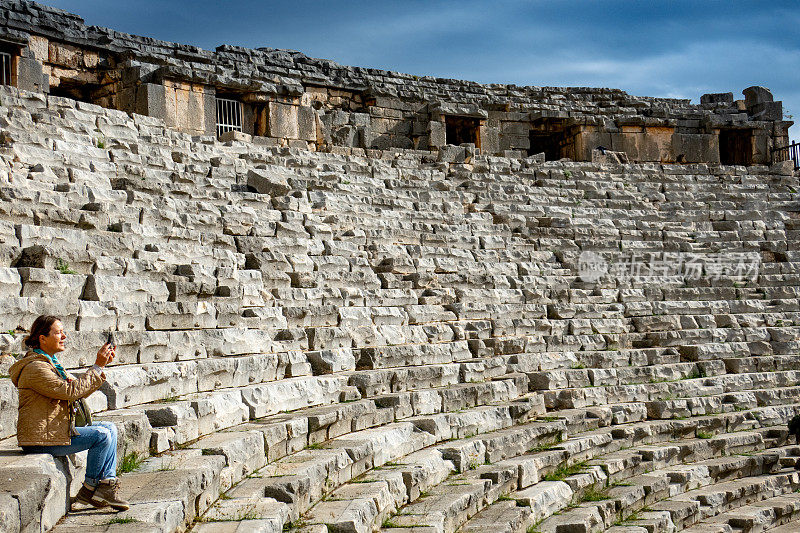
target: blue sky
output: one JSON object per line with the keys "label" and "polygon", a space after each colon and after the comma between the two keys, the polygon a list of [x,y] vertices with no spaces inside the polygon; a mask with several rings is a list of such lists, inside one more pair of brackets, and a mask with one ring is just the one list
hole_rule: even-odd
{"label": "blue sky", "polygon": [[[107,26],[125,32],[196,45],[210,50],[221,44],[297,49],[311,56],[331,59],[344,64],[489,83],[510,83],[530,85],[615,87],[637,95],[689,98],[698,103],[701,93],[733,91],[735,99],[742,98],[741,90],[751,85],[766,85],[784,105],[784,112],[800,124],[800,3],[796,1],[647,1],[533,0],[456,1],[342,2],[301,0],[277,1],[144,0],[124,2],[89,0],[52,0],[43,2],[81,15],[89,25]],[[791,129],[792,138],[800,141],[800,125]]]}

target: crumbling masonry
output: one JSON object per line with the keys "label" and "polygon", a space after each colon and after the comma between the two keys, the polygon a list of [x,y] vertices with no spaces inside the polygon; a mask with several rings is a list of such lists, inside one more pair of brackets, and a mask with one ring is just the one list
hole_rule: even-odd
{"label": "crumbling masonry", "polygon": [[21,454],[14,439],[18,396],[8,377],[0,379],[0,531],[219,532],[549,533],[796,532],[800,526],[800,450],[785,423],[800,411],[800,181],[792,163],[774,155],[789,140],[780,105],[765,88],[750,87],[739,102],[729,94],[704,95],[699,106],[683,100],[632,97],[619,90],[486,85],[341,66],[292,51],[222,47],[212,52],[87,26],[75,15],[31,3],[0,0],[0,371],[4,375],[35,315],[58,313],[70,333],[64,365],[79,372],[111,331],[120,348],[102,389],[88,399],[98,417],[118,424],[126,513],[69,511],[86,461]]}
{"label": "crumbling masonry", "polygon": [[732,93],[702,95],[700,106],[686,100],[634,97],[615,89],[532,87],[489,85],[344,66],[330,61],[310,58],[296,51],[263,48],[254,50],[224,45],[212,51],[125,34],[105,28],[88,27],[75,15],[33,4],[5,1],[0,37],[3,52],[8,55],[12,86],[162,119],[167,126],[194,135],[212,135],[231,130],[260,138],[265,144],[336,152],[338,148],[436,150],[446,145],[474,144],[481,154],[515,156],[545,153],[548,160],[590,161],[595,147],[626,153],[629,161],[675,163],[771,164],[772,149],[788,144],[787,130],[791,123],[783,120],[782,105],[762,86],[744,89],[745,100],[734,101]]}

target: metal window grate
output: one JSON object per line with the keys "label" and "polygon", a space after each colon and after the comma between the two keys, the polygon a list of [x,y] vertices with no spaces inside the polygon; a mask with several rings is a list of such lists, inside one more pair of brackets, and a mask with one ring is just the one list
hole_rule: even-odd
{"label": "metal window grate", "polygon": [[242,131],[242,103],[235,100],[220,98],[216,98],[216,125],[218,137],[224,133],[230,131]]}
{"label": "metal window grate", "polygon": [[11,85],[12,82],[11,77],[11,73],[12,57],[10,53],[0,52],[0,85]]}

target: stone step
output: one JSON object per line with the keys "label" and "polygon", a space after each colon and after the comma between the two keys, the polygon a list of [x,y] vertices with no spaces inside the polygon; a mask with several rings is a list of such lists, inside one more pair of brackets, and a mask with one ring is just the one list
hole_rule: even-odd
{"label": "stone step", "polygon": [[[544,519],[537,526],[539,531],[555,532],[571,528],[582,531],[602,531],[620,521],[635,515],[637,524],[642,517],[647,521],[654,520],[658,523],[647,526],[649,531],[652,526],[660,530],[658,524],[685,516],[686,509],[677,507],[671,501],[659,501],[676,490],[677,486],[669,483],[671,471],[656,471],[651,473],[625,478],[625,482],[618,481],[606,488],[596,489],[597,481],[588,486],[591,490],[582,490],[570,481],[575,476],[569,476],[561,482],[569,486],[571,493],[565,491],[565,495],[570,495],[571,500],[564,496],[556,507],[568,506],[569,508],[555,516]],[[530,500],[531,504],[542,499],[541,491],[534,488],[517,492],[512,497],[534,495],[539,499]],[[701,470],[706,463],[686,465],[686,470],[690,468]],[[648,512],[639,514],[638,509],[657,509],[655,513]],[[738,477],[745,474],[734,468],[731,472]],[[678,489],[682,492],[691,486],[684,486]],[[606,484],[602,479],[599,487]],[[760,474],[761,470],[750,473]],[[672,519],[668,513],[674,513]]]}
{"label": "stone step", "polygon": [[716,361],[708,361],[700,363],[687,362],[659,364],[622,368],[591,368],[557,369],[528,373],[531,390],[543,390],[605,386],[632,385],[639,384],[678,381],[685,379],[695,379],[701,377],[718,376],[726,373],[726,368],[722,362]]}
{"label": "stone step", "polygon": [[[714,527],[718,524],[723,527],[726,523],[735,531],[740,531],[750,533],[759,533],[766,530],[775,531],[775,527],[795,522],[800,518],[800,497],[795,492],[751,503],[727,512],[721,513],[686,530],[688,531],[697,530],[703,527]],[[793,526],[797,528],[797,522]]]}
{"label": "stone step", "polygon": [[689,377],[672,382],[660,382],[626,385],[607,385],[565,388],[541,391],[548,409],[580,408],[611,403],[645,402],[651,417],[658,417],[660,412],[673,406],[691,401],[699,405],[704,405],[713,410],[720,410],[725,403],[741,402],[748,395],[747,405],[742,403],[741,407],[753,407],[779,403],[790,403],[797,393],[795,385],[797,371],[779,371],[773,372],[746,374],[733,374],[699,378]]}
{"label": "stone step", "polygon": [[234,489],[241,492],[244,486],[256,485],[259,494],[290,504],[290,516],[295,519],[323,496],[342,484],[366,471],[403,457],[434,443],[434,438],[430,434],[415,429],[413,425],[403,422],[352,433],[329,441],[319,447],[314,447],[300,451],[276,461],[263,468],[250,480]]}
{"label": "stone step", "polygon": [[453,533],[469,519],[488,505],[487,499],[492,483],[487,479],[478,479],[467,474],[455,477],[433,488],[426,494],[413,503],[404,507],[401,511],[384,522],[381,531],[391,531],[396,528],[409,529],[424,527],[429,527],[433,531],[444,533]]}
{"label": "stone step", "polygon": [[798,524],[796,520],[789,522],[770,529],[769,531],[772,533],[792,533],[798,529]]}
{"label": "stone step", "polygon": [[[408,501],[416,499],[426,488],[434,487],[446,476],[455,469],[467,469],[471,466],[478,467],[477,458],[474,465],[467,465],[464,454],[455,450],[474,450],[480,447],[487,458],[480,462],[501,459],[508,454],[519,453],[532,443],[551,438],[563,429],[563,425],[552,423],[534,423],[489,433],[482,437],[475,437],[438,445],[424,454],[420,452],[406,455],[409,450],[401,451],[385,457],[367,451],[356,451],[364,447],[359,434],[346,435],[325,444],[328,449],[337,449],[343,445],[355,462],[350,465],[350,475],[354,477],[368,471],[358,483],[346,484],[330,493],[324,500],[315,504],[309,516],[312,521],[343,528],[350,527],[360,530],[380,525],[389,514]],[[377,469],[394,456],[401,459],[403,464]],[[298,504],[301,510],[315,501],[313,495],[308,502]],[[513,467],[512,471],[516,485],[517,468]],[[428,445],[434,441],[435,437],[428,435]],[[386,444],[381,444],[382,453],[387,453]],[[294,462],[299,460],[296,455],[289,459]],[[339,483],[348,481],[345,476]],[[262,471],[269,471],[271,464]],[[490,427],[482,426],[484,431]]]}
{"label": "stone step", "polygon": [[531,508],[518,506],[514,501],[501,500],[495,502],[471,518],[459,529],[459,533],[480,533],[491,531],[498,533],[525,533],[534,525]]}
{"label": "stone step", "polygon": [[706,487],[689,491],[671,498],[667,501],[696,504],[700,505],[693,508],[695,512],[679,511],[679,515],[687,515],[682,518],[682,522],[686,526],[706,521],[710,518],[715,517],[721,513],[730,511],[755,502],[793,492],[798,488],[797,472],[778,473],[767,476],[757,476],[720,483]]}
{"label": "stone step", "polygon": [[170,532],[184,529],[216,499],[224,483],[220,476],[225,464],[225,457],[217,455],[201,455],[199,450],[186,450],[157,458],[149,459],[143,463],[138,471],[122,475],[120,496],[130,502],[130,509],[121,513],[100,509],[70,513],[53,528],[52,532],[98,530],[115,522],[111,519],[127,520],[141,529],[136,529],[131,526],[131,530]]}
{"label": "stone step", "polygon": [[[526,483],[535,483],[539,482],[539,473],[533,473],[534,471],[538,472],[537,468],[541,467],[543,472],[552,471],[553,468],[563,461],[565,457],[570,457],[570,453],[565,450],[559,450],[558,445],[550,451],[538,452],[541,457],[537,463],[533,456],[530,467],[526,467],[524,462],[520,463],[519,459],[502,461],[496,465],[499,467],[504,468],[513,467],[511,471],[516,473],[512,475],[515,481],[524,478],[529,481]],[[603,473],[599,479],[593,476],[588,476],[580,474],[575,474],[566,478],[566,482],[562,482],[570,491],[568,499],[566,496],[562,499],[562,503],[557,505],[556,507],[567,506],[575,493],[580,493],[580,491],[586,487],[595,483],[599,480],[605,479]],[[651,475],[649,479],[658,479],[661,484],[662,488],[660,493],[655,492],[651,489],[647,489],[652,496],[649,498],[653,498],[659,494],[663,497],[667,495],[666,490],[669,484],[667,476],[661,475],[660,477]],[[706,445],[709,449],[716,446],[701,439],[697,439],[696,443]],[[556,461],[548,460],[544,458],[548,455],[556,457]],[[737,435],[724,436],[727,437],[735,437],[740,440],[743,438]],[[535,490],[537,499],[543,497]],[[728,452],[736,450],[733,448],[729,448]],[[645,505],[645,501],[643,498],[641,506]],[[708,452],[712,455],[720,452]],[[554,466],[549,467],[545,465],[548,463]],[[663,515],[658,520],[663,520]],[[543,459],[546,463],[540,463]],[[754,434],[754,438],[759,435]],[[484,467],[487,468],[494,468],[492,467]],[[716,447],[718,451],[720,448]],[[649,500],[651,503],[653,500]],[[761,442],[760,440],[756,442]]]}

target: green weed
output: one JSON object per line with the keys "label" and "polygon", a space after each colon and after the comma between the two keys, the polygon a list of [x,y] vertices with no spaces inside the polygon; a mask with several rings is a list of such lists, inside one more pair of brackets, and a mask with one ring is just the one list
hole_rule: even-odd
{"label": "green weed", "polygon": [[135,518],[131,517],[116,517],[112,518],[106,522],[107,525],[118,524],[135,523],[140,521]]}
{"label": "green weed", "polygon": [[580,502],[593,502],[606,500],[610,498],[608,494],[608,488],[603,488],[597,489],[595,483],[585,490]]}
{"label": "green weed", "polygon": [[548,481],[561,481],[567,477],[582,472],[587,466],[586,462],[582,462],[571,466],[561,465],[553,472],[544,476],[541,480]]}
{"label": "green weed", "polygon": [[62,274],[76,274],[77,272],[71,269],[69,263],[60,258],[56,258],[56,269]]}
{"label": "green weed", "polygon": [[558,437],[550,441],[544,442],[530,449],[528,453],[535,453],[547,451],[553,448],[564,441],[562,435],[558,435]]}
{"label": "green weed", "polygon": [[124,455],[117,469],[117,474],[134,472],[140,467],[145,460],[145,457],[138,452],[135,451]]}

